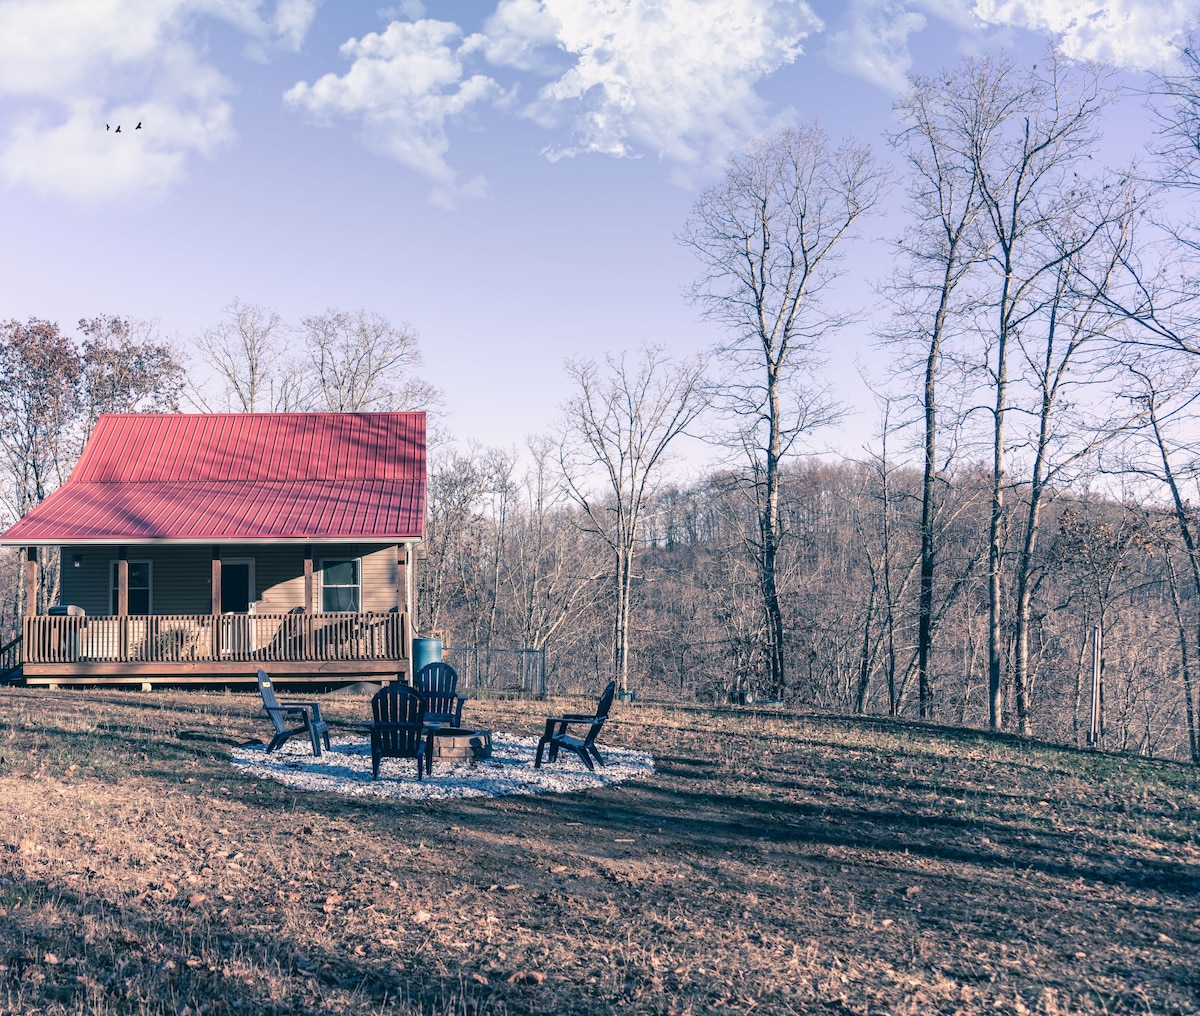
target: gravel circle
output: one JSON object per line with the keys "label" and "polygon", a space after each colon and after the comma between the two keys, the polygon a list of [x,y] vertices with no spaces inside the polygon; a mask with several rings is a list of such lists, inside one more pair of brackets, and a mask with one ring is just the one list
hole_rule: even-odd
{"label": "gravel circle", "polygon": [[563,752],[555,763],[533,768],[538,739],[497,732],[492,734],[493,756],[476,764],[435,762],[432,775],[417,781],[415,760],[383,759],[379,780],[372,780],[369,739],[338,736],[331,738],[331,749],[314,759],[308,742],[295,737],[270,755],[262,744],[242,745],[229,753],[234,767],[248,775],[273,780],[297,790],[333,792],[349,796],[414,799],[489,797],[517,794],[568,793],[597,788],[653,774],[654,758],[646,752],[600,746],[606,764],[591,773],[575,755]]}

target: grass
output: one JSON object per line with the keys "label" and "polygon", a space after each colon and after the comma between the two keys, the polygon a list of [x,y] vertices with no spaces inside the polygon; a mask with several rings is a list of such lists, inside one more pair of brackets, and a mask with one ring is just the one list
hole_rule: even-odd
{"label": "grass", "polygon": [[[372,1013],[421,1014],[780,1013],[1195,1013],[1200,1011],[1200,772],[1160,761],[1091,754],[975,732],[875,720],[686,709],[640,703],[618,705],[607,741],[653,749],[658,769],[653,778],[580,795],[389,803],[298,792],[242,776],[227,763],[227,749],[268,731],[255,694],[0,690],[0,1013]],[[546,703],[469,702],[471,723],[526,734],[539,731]],[[330,696],[323,706],[336,731],[348,732],[367,714],[367,698]]]}

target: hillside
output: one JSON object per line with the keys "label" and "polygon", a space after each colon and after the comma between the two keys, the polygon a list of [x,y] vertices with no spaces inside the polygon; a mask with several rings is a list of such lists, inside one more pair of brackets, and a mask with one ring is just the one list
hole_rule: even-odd
{"label": "hillside", "polygon": [[[1193,1013],[1200,1010],[1200,849],[1200,772],[1173,763],[1082,752],[968,731],[880,721],[619,704],[605,739],[654,752],[654,776],[582,794],[406,803],[297,792],[239,775],[226,760],[230,747],[267,734],[256,695],[34,691],[3,689],[0,700],[0,1012],[11,1013],[705,1013]],[[467,705],[474,725],[535,734],[550,705],[476,700]],[[349,733],[367,713],[366,698],[330,696],[324,705],[336,732]]]}

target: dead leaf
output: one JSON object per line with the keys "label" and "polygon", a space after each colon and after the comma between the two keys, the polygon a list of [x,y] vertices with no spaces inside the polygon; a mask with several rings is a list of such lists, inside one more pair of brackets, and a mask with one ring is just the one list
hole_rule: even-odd
{"label": "dead leaf", "polygon": [[29,855],[35,853],[37,849],[37,843],[35,839],[29,836],[25,836],[19,841],[18,848],[19,852],[24,855]]}
{"label": "dead leaf", "polygon": [[543,983],[546,976],[543,972],[537,971],[524,970],[512,973],[507,979],[507,983],[514,984],[530,984],[539,985]]}
{"label": "dead leaf", "polygon": [[201,906],[208,901],[207,895],[203,893],[198,892],[193,894],[189,897],[188,904],[189,908],[195,909]]}
{"label": "dead leaf", "polygon": [[56,954],[47,952],[44,957],[44,963],[48,965],[57,965],[60,961]]}
{"label": "dead leaf", "polygon": [[419,925],[427,924],[431,920],[433,915],[429,912],[425,910],[417,910],[412,917],[413,922]]}
{"label": "dead leaf", "polygon": [[481,985],[489,985],[490,982],[487,976],[479,972],[475,972],[471,975],[473,981]]}
{"label": "dead leaf", "polygon": [[344,897],[340,894],[335,892],[328,895],[323,905],[323,913],[330,914],[335,910],[337,905],[344,901]]}

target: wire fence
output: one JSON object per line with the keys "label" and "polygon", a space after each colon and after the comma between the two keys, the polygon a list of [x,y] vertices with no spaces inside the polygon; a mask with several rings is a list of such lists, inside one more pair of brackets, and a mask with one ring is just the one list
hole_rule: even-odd
{"label": "wire fence", "polygon": [[444,660],[457,670],[460,690],[475,693],[483,692],[492,695],[508,695],[541,699],[546,697],[546,662],[544,649],[508,649],[489,647],[451,646],[444,649]]}

